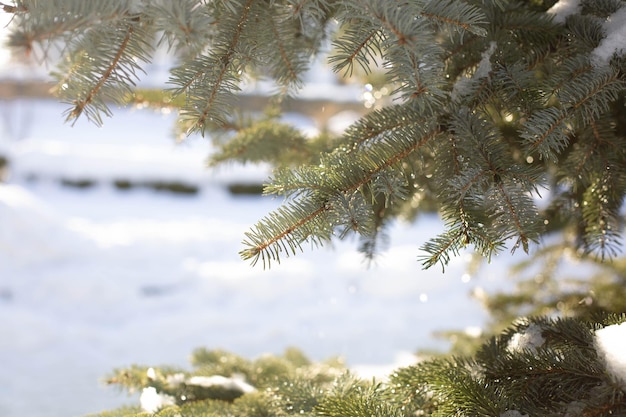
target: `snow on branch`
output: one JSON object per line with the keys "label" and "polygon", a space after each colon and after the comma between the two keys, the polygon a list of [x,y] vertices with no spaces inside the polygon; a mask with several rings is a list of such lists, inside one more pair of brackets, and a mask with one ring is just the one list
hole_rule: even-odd
{"label": "snow on branch", "polygon": [[626,351],[623,346],[626,346],[626,322],[605,327],[595,332],[596,339],[595,340],[598,356],[604,360],[608,373],[617,381],[624,390],[626,390]]}
{"label": "snow on branch", "polygon": [[596,65],[607,65],[611,58],[615,53],[620,54],[624,54],[626,47],[626,7],[622,7],[604,21],[603,29],[606,35],[606,36],[595,49],[591,52],[592,60]]}
{"label": "snow on branch", "polygon": [[516,333],[514,335],[509,342],[507,349],[510,353],[522,352],[526,350],[536,353],[538,348],[539,348],[544,344],[545,340],[543,336],[543,330],[540,324],[531,323],[524,331]]}
{"label": "snow on branch", "polygon": [[497,42],[491,41],[488,48],[481,53],[481,60],[478,64],[473,75],[470,77],[463,76],[457,80],[453,87],[451,95],[454,100],[466,94],[470,88],[473,81],[488,76],[492,69],[491,62],[490,60],[497,47]]}
{"label": "snow on branch", "polygon": [[581,7],[580,0],[560,0],[547,10],[547,13],[554,15],[553,21],[556,23],[564,23],[568,16],[580,12]]}

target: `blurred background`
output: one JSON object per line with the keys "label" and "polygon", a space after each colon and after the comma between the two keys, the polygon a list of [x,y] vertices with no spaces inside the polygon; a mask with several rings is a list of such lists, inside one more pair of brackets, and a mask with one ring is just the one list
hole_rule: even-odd
{"label": "blurred background", "polygon": [[[391,231],[389,248],[370,267],[356,250],[357,241],[338,242],[328,248],[307,250],[268,269],[253,268],[238,257],[245,231],[282,202],[256,194],[271,172],[263,165],[231,166],[208,170],[205,163],[212,150],[210,138],[191,137],[179,144],[173,139],[174,115],[165,109],[120,108],[99,128],[81,119],[73,126],[64,123],[63,113],[68,106],[57,102],[48,92],[52,86],[47,67],[0,48],[0,414],[4,417],[62,417],[82,415],[138,401],[103,385],[102,380],[112,369],[135,364],[184,366],[191,351],[198,347],[225,349],[250,358],[296,346],[315,361],[339,355],[349,367],[364,375],[382,375],[395,367],[411,363],[419,350],[447,350],[448,342],[433,333],[453,329],[476,335],[487,318],[479,303],[470,296],[510,285],[504,278],[512,259],[507,255],[476,273],[470,253],[453,260],[444,273],[438,268],[423,271],[417,259],[420,245],[443,229],[436,215],[422,216],[413,224],[396,223]],[[283,119],[312,134],[324,128],[337,134],[375,103],[377,96],[370,86],[340,84],[321,62],[312,69],[300,98],[314,102],[317,107],[301,113],[287,113]],[[166,58],[151,65],[143,82],[150,86],[160,86],[167,78],[168,63]],[[264,90],[261,85],[251,85],[246,92],[252,99]]]}

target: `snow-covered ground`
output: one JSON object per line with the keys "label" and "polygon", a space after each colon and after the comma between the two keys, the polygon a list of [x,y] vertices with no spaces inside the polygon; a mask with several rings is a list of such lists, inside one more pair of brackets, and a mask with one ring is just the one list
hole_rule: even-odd
{"label": "snow-covered ground", "polygon": [[[205,168],[210,142],[196,137],[176,146],[171,136],[174,115],[149,111],[117,110],[101,129],[80,119],[74,128],[61,121],[65,106],[49,100],[0,100],[0,155],[10,156],[9,180],[0,184],[0,417],[61,417],[78,416],[138,401],[102,384],[101,379],[113,369],[130,365],[186,364],[189,353],[196,347],[223,348],[253,359],[265,353],[280,353],[288,346],[297,346],[315,360],[342,355],[350,367],[363,374],[382,373],[413,359],[412,353],[421,348],[445,348],[445,343],[432,337],[433,330],[475,328],[485,321],[479,305],[467,295],[477,286],[488,288],[503,284],[505,266],[492,265],[478,277],[467,275],[465,258],[455,260],[443,275],[439,269],[423,271],[416,260],[419,245],[442,229],[436,217],[423,217],[415,224],[397,224],[391,232],[391,246],[369,270],[355,250],[356,242],[339,242],[328,248],[307,251],[267,270],[252,267],[238,257],[244,232],[281,201],[257,196],[235,196],[227,192],[226,184],[260,182],[270,173],[264,166],[228,167],[210,171]],[[348,85],[339,89],[328,72],[316,67],[302,94],[310,98],[359,99],[359,89]],[[112,185],[118,180],[131,180],[138,184],[174,181],[199,188],[195,195],[172,194],[141,187],[121,191]],[[42,79],[43,69],[13,68],[0,47],[0,78]],[[286,115],[286,120],[309,132],[319,128],[314,121],[298,115]],[[329,119],[330,128],[344,129],[354,116],[348,113]],[[96,185],[83,189],[61,186],[61,181],[89,181]],[[163,81],[163,68],[155,68],[147,82]],[[262,83],[248,86],[248,92],[261,93],[266,87]],[[362,90],[367,105],[369,91]]]}
{"label": "snow-covered ground", "polygon": [[[86,414],[136,400],[101,385],[101,378],[114,368],[134,364],[184,364],[195,347],[225,348],[250,358],[266,353],[280,353],[288,346],[300,346],[313,360],[340,355],[354,368],[369,373],[377,366],[394,364],[419,348],[446,347],[430,335],[435,330],[480,326],[484,319],[478,305],[467,296],[475,285],[490,287],[502,276],[502,268],[493,268],[479,279],[466,275],[464,258],[455,260],[444,276],[439,269],[422,270],[416,260],[420,243],[440,230],[438,219],[425,217],[413,225],[399,224],[391,231],[392,245],[373,268],[366,268],[352,241],[336,243],[332,249],[310,250],[268,270],[251,267],[237,257],[244,231],[281,202],[259,196],[232,196],[224,186],[229,182],[259,181],[268,173],[264,167],[230,167],[208,172],[203,165],[210,148],[207,140],[197,139],[176,146],[169,135],[174,116],[146,111],[121,110],[101,128],[80,121],[75,128],[64,124],[60,115],[65,105],[46,100],[26,101],[1,102],[4,117],[0,148],[11,160],[9,180],[0,186],[0,406],[3,417],[65,417]],[[200,191],[195,195],[179,195],[142,188],[118,190],[111,183],[119,178],[137,181],[175,180],[196,185]],[[84,189],[60,186],[59,179],[91,179],[97,185]]]}
{"label": "snow-covered ground", "polygon": [[[251,267],[237,257],[244,231],[281,202],[257,196],[235,196],[227,192],[227,184],[257,182],[269,174],[264,166],[232,167],[209,171],[204,166],[211,144],[197,137],[177,146],[170,136],[174,115],[126,109],[116,111],[101,129],[80,120],[74,128],[61,122],[64,105],[44,100],[0,101],[0,154],[10,156],[9,180],[0,184],[0,417],[61,417],[78,416],[138,401],[100,383],[110,370],[135,363],[148,365],[171,364],[185,366],[189,354],[195,347],[222,348],[252,358],[267,353],[280,353],[288,346],[298,346],[314,360],[340,355],[352,369],[365,374],[384,372],[412,360],[416,349],[445,348],[445,343],[432,337],[434,330],[465,329],[473,332],[484,323],[485,315],[469,295],[477,286],[490,290],[508,285],[505,274],[512,259],[505,254],[475,276],[468,275],[464,256],[454,260],[443,275],[437,267],[424,272],[416,260],[421,243],[442,230],[438,218],[426,215],[413,224],[396,224],[391,233],[391,246],[369,270],[355,250],[356,242],[338,242],[331,248],[308,251],[267,270]],[[317,76],[303,93],[311,97],[355,99],[359,92],[352,86],[338,92],[327,73],[317,71]],[[122,191],[113,185],[116,180],[130,180],[138,184],[173,181],[198,187],[196,195],[178,195],[142,187]],[[6,67],[8,57],[0,47],[0,78],[40,78],[41,70],[29,74]],[[285,118],[306,130],[317,130],[315,122],[294,114]],[[62,181],[88,180],[95,185],[84,190],[60,185]],[[609,334],[603,340],[607,356],[624,342],[609,344]],[[352,115],[331,120],[338,128],[345,127]],[[265,85],[250,86],[252,92],[264,91]]]}

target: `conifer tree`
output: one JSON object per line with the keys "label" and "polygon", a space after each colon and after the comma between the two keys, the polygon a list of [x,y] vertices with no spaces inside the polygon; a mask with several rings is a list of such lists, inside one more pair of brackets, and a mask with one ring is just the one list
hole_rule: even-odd
{"label": "conifer tree", "polygon": [[[621,213],[626,187],[625,135],[626,129],[625,66],[626,8],[623,0],[205,0],[17,0],[0,6],[12,16],[10,45],[55,60],[56,95],[69,106],[65,115],[69,123],[83,116],[100,125],[113,104],[125,105],[142,99],[178,108],[180,135],[200,134],[219,139],[212,164],[228,161],[270,161],[276,169],[264,192],[285,197],[285,204],[255,225],[246,236],[242,257],[267,265],[297,251],[306,243],[317,245],[353,234],[360,236],[362,252],[374,257],[391,221],[437,207],[447,228],[425,245],[424,267],[446,263],[468,245],[487,258],[508,246],[525,250],[549,233],[562,232],[562,243],[544,249],[538,256],[548,259],[568,251],[600,260],[618,254],[623,230]],[[623,312],[623,298],[613,297],[602,277],[585,281],[568,299],[537,292],[551,277],[523,282],[525,297],[498,296],[486,300],[502,332],[484,341],[473,354],[435,358],[395,372],[384,382],[359,380],[337,362],[313,363],[296,351],[251,361],[221,351],[196,350],[191,371],[166,367],[134,367],[115,372],[108,381],[141,394],[141,408],[127,408],[99,414],[104,416],[276,416],[297,415],[334,417],[443,416],[589,416],[626,415],[625,316],[609,312]],[[331,43],[328,61],[340,77],[375,76],[391,92],[387,105],[364,115],[339,137],[308,138],[276,117],[285,98],[296,97],[310,63]],[[277,87],[267,112],[257,120],[239,113],[241,82],[253,77],[271,78]],[[170,48],[176,58],[167,91],[145,92],[135,86],[160,44]],[[623,266],[614,265],[611,283],[623,286]],[[528,303],[530,295],[541,295],[539,304]],[[537,315],[530,319],[510,321],[519,315]]]}
{"label": "conifer tree", "polygon": [[[176,53],[168,88],[159,98],[178,107],[180,133],[226,137],[213,161],[270,161],[277,167],[264,192],[285,197],[284,205],[264,218],[246,234],[242,257],[265,265],[296,252],[306,243],[317,245],[355,233],[361,239],[360,249],[369,257],[375,256],[389,224],[398,217],[411,217],[435,206],[444,218],[445,230],[424,244],[423,266],[444,265],[467,245],[487,257],[505,248],[529,250],[542,236],[556,230],[567,230],[569,247],[606,259],[618,253],[622,231],[620,211],[626,188],[624,154],[625,109],[623,44],[625,7],[621,0],[442,0],[411,0],[396,2],[373,0],[183,0],[174,2],[162,0],[18,0],[2,8],[13,15],[10,45],[57,59],[57,96],[68,104],[67,121],[83,116],[99,124],[111,113],[110,104],[125,104],[137,97],[136,83],[159,43]],[[275,109],[285,97],[296,96],[311,62],[331,42],[328,64],[343,78],[355,73],[376,74],[392,92],[388,104],[363,116],[339,137],[306,139],[299,131],[278,121],[275,110],[256,120],[239,116],[237,110],[241,84],[246,78],[265,77],[276,83]]]}

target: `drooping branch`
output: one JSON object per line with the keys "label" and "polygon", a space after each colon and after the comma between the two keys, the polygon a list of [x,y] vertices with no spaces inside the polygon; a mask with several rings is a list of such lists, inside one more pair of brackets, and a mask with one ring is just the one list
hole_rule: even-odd
{"label": "drooping branch", "polygon": [[122,57],[126,50],[134,31],[134,24],[139,22],[135,20],[129,25],[126,33],[119,46],[117,51],[110,64],[102,74],[99,80],[87,93],[84,99],[75,102],[75,107],[67,114],[67,120],[73,119],[75,122],[83,112],[86,106],[90,105],[94,98],[105,84],[111,77],[118,66]]}
{"label": "drooping branch", "polygon": [[226,54],[221,57],[220,56],[221,66],[215,81],[210,89],[208,96],[206,99],[206,105],[193,129],[202,130],[206,124],[210,113],[213,109],[216,99],[221,87],[226,74],[230,68],[234,54],[235,55],[242,33],[247,21],[254,0],[248,0],[244,6],[238,23],[231,41],[226,50]]}
{"label": "drooping branch", "polygon": [[349,195],[371,181],[377,174],[386,169],[397,164],[422,147],[440,133],[440,128],[436,127],[424,133],[422,137],[409,143],[403,148],[399,149],[367,171],[363,171],[355,181],[318,201],[315,208],[307,212],[297,201],[289,207],[305,212],[294,216],[284,210],[280,210],[276,213],[267,217],[255,227],[254,231],[246,234],[248,239],[244,244],[249,247],[239,253],[243,259],[252,259],[252,263],[256,264],[260,257],[263,261],[264,265],[271,260],[279,261],[280,247],[288,253],[284,244],[288,245],[292,252],[306,239],[311,237],[311,233],[301,231],[310,229],[307,225],[312,222],[320,222],[319,217],[333,210],[332,197],[338,194]]}

